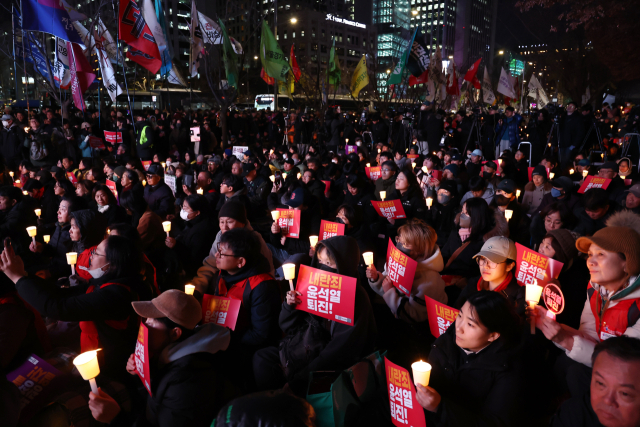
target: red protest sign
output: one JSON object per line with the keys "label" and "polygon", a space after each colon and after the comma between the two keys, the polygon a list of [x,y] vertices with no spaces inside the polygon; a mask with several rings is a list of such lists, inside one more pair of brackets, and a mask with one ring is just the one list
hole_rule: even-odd
{"label": "red protest sign", "polygon": [[436,180],[440,181],[442,180],[443,172],[440,170],[432,170],[431,173],[431,180]]}
{"label": "red protest sign", "polygon": [[340,236],[344,235],[345,224],[343,224],[322,220],[321,221],[319,236],[318,240],[321,241],[336,236]]}
{"label": "red protest sign", "polygon": [[357,279],[301,265],[298,276],[296,290],[302,294],[300,297],[301,303],[296,305],[296,309],[300,310],[331,320],[348,325],[353,326],[354,322],[355,298]]}
{"label": "red protest sign", "polygon": [[346,145],[346,153],[347,155],[353,153],[357,153],[357,145]]}
{"label": "red protest sign", "polygon": [[385,366],[391,415],[393,424],[398,427],[404,427],[408,426],[415,427],[426,427],[426,422],[423,408],[417,402],[415,389],[407,370],[391,362],[385,356]]}
{"label": "red protest sign", "polygon": [[331,184],[331,181],[322,180],[323,184],[324,182],[325,188],[324,192],[325,196],[329,193],[329,192]]}
{"label": "red protest sign", "polygon": [[406,295],[410,295],[417,266],[417,262],[406,255],[396,248],[389,238],[386,267],[388,276],[393,283],[393,285]]}
{"label": "red protest sign", "polygon": [[141,162],[145,171],[147,171],[150,166],[152,163],[152,161],[143,161]]}
{"label": "red protest sign", "polygon": [[70,182],[74,184],[76,184],[78,182],[77,178],[73,172],[67,172],[67,176]]}
{"label": "red protest sign", "polygon": [[382,201],[379,202],[372,199],[371,203],[378,214],[382,217],[390,219],[398,219],[407,218],[401,202],[398,198],[394,200]]}
{"label": "red protest sign", "polygon": [[366,174],[368,178],[372,181],[376,181],[377,179],[381,177],[381,166],[377,166],[375,167],[365,167]]}
{"label": "red protest sign", "polygon": [[419,158],[419,155],[417,154],[407,154],[407,158],[413,160]]}
{"label": "red protest sign", "polygon": [[564,310],[565,302],[564,297],[560,287],[555,284],[549,282],[544,288],[542,295],[544,303],[548,310],[552,312],[556,315],[560,314]]}
{"label": "red protest sign", "polygon": [[588,175],[584,180],[578,191],[579,194],[583,194],[590,189],[595,188],[601,188],[606,190],[612,180],[607,178],[603,178],[596,176]]}
{"label": "red protest sign", "polygon": [[116,183],[113,181],[107,179],[106,182],[106,186],[109,188],[116,198],[116,200],[118,196]]}
{"label": "red protest sign", "polygon": [[554,260],[516,243],[517,252],[516,269],[515,273],[517,282],[521,286],[528,284],[536,284],[543,287],[552,279],[557,279],[563,266],[561,262]]}
{"label": "red protest sign", "polygon": [[92,136],[90,136],[88,141],[91,148],[98,149],[104,149],[105,147],[102,139],[98,137]]}
{"label": "red protest sign", "polygon": [[296,238],[297,240],[300,236],[300,227],[301,223],[300,216],[301,211],[293,209],[277,209],[279,215],[278,218],[278,224],[281,230],[284,237]]}
{"label": "red protest sign", "polygon": [[106,131],[105,129],[104,133],[106,141],[113,145],[122,143],[123,141],[121,132],[111,131]]}
{"label": "red protest sign", "polygon": [[448,328],[455,320],[459,312],[459,310],[452,308],[433,299],[425,295],[425,300],[430,330],[433,336],[436,338],[445,333]]}
{"label": "red protest sign", "polygon": [[134,354],[136,369],[136,371],[148,393],[152,395],[150,384],[150,366],[148,342],[148,328],[143,322],[140,326]]}
{"label": "red protest sign", "polygon": [[216,296],[204,293],[202,305],[202,315],[204,323],[215,323],[218,325],[226,327],[234,331],[235,329],[242,301],[226,297]]}

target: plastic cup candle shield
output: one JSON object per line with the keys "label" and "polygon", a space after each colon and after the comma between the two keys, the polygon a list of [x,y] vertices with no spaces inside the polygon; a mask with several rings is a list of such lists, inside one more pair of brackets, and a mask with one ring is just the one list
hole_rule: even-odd
{"label": "plastic cup candle shield", "polygon": [[44,235],[43,238],[44,242],[48,244],[50,241],[50,235]]}
{"label": "plastic cup candle shield", "polygon": [[28,195],[28,192],[27,191],[23,191],[23,195],[26,196]]}
{"label": "plastic cup candle shield", "polygon": [[195,286],[190,284],[186,284],[185,287],[185,293],[189,295],[193,295],[195,290]]}
{"label": "plastic cup candle shield", "polygon": [[301,173],[297,173],[297,179],[299,180],[301,178],[302,174]]}
{"label": "plastic cup candle shield", "polygon": [[[538,303],[542,294],[543,288],[535,284],[525,284],[525,300],[533,310]],[[535,318],[532,317],[531,322],[531,334],[535,334]]]}
{"label": "plastic cup candle shield", "polygon": [[423,165],[422,170],[425,174],[428,174],[428,168],[425,166],[424,167]]}
{"label": "plastic cup candle shield", "polygon": [[14,176],[14,172],[12,171],[10,171],[9,174],[12,179]]}
{"label": "plastic cup candle shield", "polygon": [[507,222],[512,218],[513,212],[513,211],[508,209],[506,210],[505,211],[505,217],[507,221]]}
{"label": "plastic cup candle shield", "polygon": [[279,217],[279,212],[276,210],[272,211],[271,210],[271,214],[273,221],[277,221]]}
{"label": "plastic cup candle shield", "polygon": [[84,380],[88,380],[90,383],[92,392],[98,395],[98,388],[95,379],[99,374],[100,370],[97,358],[97,350],[92,350],[78,355],[73,361],[73,363],[76,367]]}
{"label": "plastic cup candle shield", "polygon": [[550,172],[549,175],[549,179],[553,179],[555,175],[553,172]]}
{"label": "plastic cup candle shield", "polygon": [[293,279],[295,279],[295,264],[290,263],[288,264],[283,264],[282,267],[284,275],[285,280],[288,280],[290,285],[290,290],[294,292]]}
{"label": "plastic cup candle shield", "polygon": [[169,237],[169,234],[171,230],[171,222],[169,221],[165,221],[162,223],[164,231],[167,233],[167,237]]}
{"label": "plastic cup candle shield", "polygon": [[26,228],[27,231],[29,236],[32,237],[32,240],[35,246],[35,237],[37,234],[37,229],[35,226],[31,226]]}
{"label": "plastic cup candle shield", "polygon": [[411,365],[412,367],[413,376],[414,380],[414,384],[418,385],[419,384],[424,387],[428,386],[430,378],[430,373],[432,368],[430,364],[425,362],[421,361],[415,362]]}
{"label": "plastic cup candle shield", "polygon": [[373,252],[366,252],[362,254],[364,261],[367,266],[369,266],[373,265]]}
{"label": "plastic cup candle shield", "polygon": [[519,198],[521,194],[521,190],[517,189],[516,192],[516,197]]}
{"label": "plastic cup candle shield", "polygon": [[570,169],[570,171],[569,171],[571,175],[574,174],[574,169]]}
{"label": "plastic cup candle shield", "polygon": [[428,208],[429,209],[430,209],[432,205],[433,199],[429,197],[429,198],[426,199],[426,204]]}
{"label": "plastic cup candle shield", "polygon": [[34,211],[37,217],[40,218],[41,214],[41,209],[35,209]]}
{"label": "plastic cup candle shield", "polygon": [[282,173],[282,176],[283,180],[286,180],[287,176],[287,173]]}
{"label": "plastic cup candle shield", "polygon": [[198,188],[197,191],[196,191],[198,195],[203,195],[204,193],[204,192],[202,188]]}
{"label": "plastic cup candle shield", "polygon": [[414,162],[411,163],[413,169],[417,168],[416,167],[416,163]]}
{"label": "plastic cup candle shield", "polygon": [[270,178],[271,182],[275,182],[275,177],[276,176],[272,175],[268,178]]}
{"label": "plastic cup candle shield", "polygon": [[318,236],[310,236],[309,238],[311,247],[315,247],[318,241]]}
{"label": "plastic cup candle shield", "polygon": [[585,168],[585,170],[583,170],[582,174],[584,179],[585,177],[586,179],[587,174],[588,176],[588,172]]}
{"label": "plastic cup candle shield", "polygon": [[380,197],[382,201],[384,201],[386,197],[386,191],[380,191]]}
{"label": "plastic cup candle shield", "polygon": [[66,256],[68,265],[70,265],[72,270],[72,275],[76,274],[75,273],[75,265],[77,262],[77,253],[75,252],[68,252],[70,253],[66,253]]}
{"label": "plastic cup candle shield", "polygon": [[366,167],[370,167],[372,165],[370,163],[366,163]]}

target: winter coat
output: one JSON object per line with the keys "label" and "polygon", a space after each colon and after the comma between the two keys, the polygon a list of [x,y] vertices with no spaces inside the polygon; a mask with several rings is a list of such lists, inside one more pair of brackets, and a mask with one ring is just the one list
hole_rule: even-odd
{"label": "winter coat", "polygon": [[559,126],[560,148],[568,148],[572,146],[577,148],[581,146],[584,138],[585,129],[582,115],[577,111],[570,115],[565,114],[561,120]]}
{"label": "winter coat", "polygon": [[533,182],[527,183],[524,188],[524,194],[523,199],[521,204],[522,208],[527,215],[531,216],[537,211],[540,204],[544,196],[545,195],[550,193],[553,186],[548,180],[544,184],[537,188]]}
{"label": "winter coat", "polygon": [[10,237],[15,251],[19,254],[26,254],[31,240],[25,231],[26,227],[36,224],[36,219],[34,211],[30,209],[28,198],[24,198],[13,206],[4,211],[0,211],[0,242],[0,246],[4,247],[4,239]]}
{"label": "winter coat", "polygon": [[[487,187],[485,191],[481,197],[486,201],[489,206],[493,200],[494,194],[495,196],[495,191],[494,187],[491,183],[487,183]],[[466,201],[467,200],[474,197],[471,191],[469,191],[465,193],[460,202],[460,206],[462,206]]]}
{"label": "winter coat", "polygon": [[70,223],[61,224],[56,222],[56,227],[52,235],[48,244],[45,244],[42,254],[47,257],[51,257],[51,263],[49,269],[50,273],[53,278],[66,277],[72,273],[66,259],[66,253],[72,252],[72,243],[69,232],[70,227]]}
{"label": "winter coat", "polygon": [[[281,233],[270,233],[270,243],[277,248],[281,248],[285,250],[291,255],[302,253],[308,253],[310,248],[309,237],[313,235],[317,236],[319,234],[321,219],[321,214],[320,209],[316,206],[311,206],[307,209],[301,211],[300,218],[300,234],[299,238],[287,238],[284,245],[281,244]],[[289,207],[281,203],[282,199],[280,198],[279,203],[274,203],[274,199],[280,197],[277,193],[270,193],[269,200],[269,210],[271,211],[277,208],[284,208],[289,209]]]}
{"label": "winter coat", "polygon": [[514,152],[520,142],[519,123],[523,120],[522,116],[518,114],[514,114],[512,118],[508,119],[504,118],[501,126],[499,123],[496,127],[496,139],[495,137],[496,146],[500,145],[500,141],[505,137],[508,137],[510,146],[513,152]]}
{"label": "winter coat", "polygon": [[515,348],[509,347],[502,336],[478,353],[468,354],[455,343],[455,322],[433,344],[428,360],[432,367],[429,385],[439,393],[442,399],[436,413],[425,411],[427,425],[440,427],[507,426],[515,426],[521,423],[522,412],[520,408],[522,401],[522,393],[525,386],[520,352]]}
{"label": "winter coat", "polygon": [[188,278],[193,277],[209,252],[217,228],[208,217],[201,214],[188,221],[185,221],[184,228],[176,237],[176,244],[174,248],[175,252],[180,260]]}
{"label": "winter coat", "polygon": [[172,215],[176,212],[174,207],[175,199],[173,194],[169,186],[163,182],[161,182],[154,186],[148,185],[144,187],[144,198],[147,203],[153,212],[157,214],[160,218],[165,219],[167,215]]}
{"label": "winter coat", "polygon": [[23,130],[17,124],[13,123],[9,129],[2,129],[2,145],[0,151],[4,160],[5,164],[9,169],[14,171],[17,170],[20,163],[23,159],[22,150],[24,143],[25,136]]}
{"label": "winter coat", "polygon": [[83,131],[79,139],[79,143],[78,148],[80,149],[82,158],[93,158],[99,156],[100,149],[93,148],[89,143],[89,140],[93,135],[85,131]]}
{"label": "winter coat", "polygon": [[[220,241],[222,235],[222,231],[218,231],[218,232],[207,257],[203,261],[202,265],[198,268],[196,276],[191,280],[191,284],[195,286],[197,291],[204,294],[209,284],[217,275],[219,271],[216,265],[216,260],[217,246]],[[275,277],[275,270],[273,264],[272,254],[265,242],[261,234],[254,230],[255,237],[260,241],[261,253],[268,261],[270,269],[269,273]],[[253,231],[250,223],[246,223],[245,229]]]}
{"label": "winter coat", "polygon": [[443,304],[447,304],[448,300],[445,290],[445,283],[440,274],[444,267],[444,263],[439,248],[436,247],[436,251],[430,257],[418,262],[411,290],[410,296],[408,297],[394,286],[385,292],[382,287],[382,282],[388,275],[386,262],[383,271],[376,282],[369,279],[368,283],[375,292],[382,297],[395,316],[409,323],[419,322],[423,322],[428,320],[427,310],[425,304],[425,295]]}
{"label": "winter coat", "polygon": [[590,393],[586,393],[578,398],[573,398],[566,401],[562,404],[549,423],[549,427],[605,427],[600,422],[591,404]]}
{"label": "winter coat", "polygon": [[140,121],[135,123],[136,147],[137,156],[144,161],[152,160],[155,153],[155,149],[154,145],[158,142],[156,133],[151,125],[146,121]]}
{"label": "winter coat", "polygon": [[101,213],[107,221],[107,225],[110,226],[116,224],[122,223],[126,221],[127,217],[126,211],[120,206],[116,203],[112,203],[114,204],[109,205],[108,209]]}
{"label": "winter coat", "polygon": [[148,208],[141,216],[137,225],[137,230],[140,236],[142,245],[142,250],[146,252],[148,250],[152,251],[156,250],[158,246],[164,245],[165,239],[165,233],[162,224],[162,219],[156,214]]}
{"label": "winter coat", "polygon": [[[310,372],[330,370],[337,371],[348,368],[372,352],[375,347],[375,343],[377,331],[372,308],[366,292],[362,286],[357,285],[356,290],[353,325],[348,325],[332,321],[298,310],[284,302],[279,317],[279,324],[282,331],[286,333],[306,323],[306,318],[311,317],[315,318],[330,333],[330,340],[321,352],[305,367],[301,369],[294,375],[294,379],[307,381]],[[337,263],[337,274],[357,278],[358,274],[357,268],[360,255],[355,239],[345,236],[336,236],[323,241],[325,246]],[[318,269],[319,265],[316,252],[310,266]]]}
{"label": "winter coat", "polygon": [[397,175],[397,173],[387,180],[383,180],[383,178],[378,178],[375,182],[375,189],[373,199],[377,201],[381,201],[380,195],[380,191],[386,191],[386,196],[385,200],[389,200],[389,196],[391,195],[391,192],[395,191],[395,182]]}

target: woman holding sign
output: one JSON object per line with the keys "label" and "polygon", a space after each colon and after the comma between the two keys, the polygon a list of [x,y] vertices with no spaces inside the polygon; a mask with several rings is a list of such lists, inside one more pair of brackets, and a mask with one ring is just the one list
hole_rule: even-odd
{"label": "woman holding sign", "polygon": [[521,403],[524,399],[521,394],[525,387],[521,366],[521,355],[518,349],[520,321],[511,304],[502,296],[494,292],[480,291],[471,296],[463,306],[455,322],[434,343],[428,360],[432,367],[429,384],[416,384],[416,399],[425,410],[427,426],[510,426],[521,425],[522,418]]}

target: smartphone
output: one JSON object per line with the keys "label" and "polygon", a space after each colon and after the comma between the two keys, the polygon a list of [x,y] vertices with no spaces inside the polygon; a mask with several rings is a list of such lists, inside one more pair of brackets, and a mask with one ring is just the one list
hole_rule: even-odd
{"label": "smartphone", "polygon": [[274,173],[274,174],[276,178],[277,179],[281,179],[282,177],[282,175],[280,171],[276,170]]}
{"label": "smartphone", "polygon": [[194,179],[192,175],[183,175],[183,185],[190,187],[193,185],[194,181]]}

